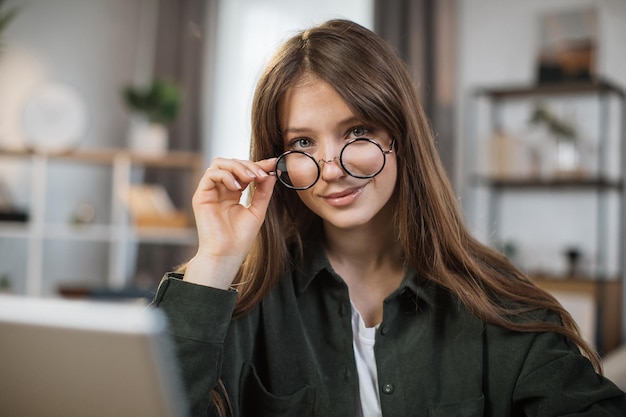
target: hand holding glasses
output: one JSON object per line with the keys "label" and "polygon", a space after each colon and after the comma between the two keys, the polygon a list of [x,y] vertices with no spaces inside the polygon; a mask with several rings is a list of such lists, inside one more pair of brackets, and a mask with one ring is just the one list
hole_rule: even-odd
{"label": "hand holding glasses", "polygon": [[338,158],[341,166],[346,173],[353,177],[362,179],[373,178],[383,170],[386,162],[386,155],[393,151],[394,141],[390,144],[389,150],[385,150],[374,140],[367,138],[357,138],[346,143],[342,149],[339,156],[328,160],[321,159],[317,160],[310,154],[306,152],[295,150],[288,151],[279,156],[276,162],[275,172],[280,182],[288,188],[296,190],[305,190],[311,188],[318,180],[321,174],[321,162],[330,163]]}

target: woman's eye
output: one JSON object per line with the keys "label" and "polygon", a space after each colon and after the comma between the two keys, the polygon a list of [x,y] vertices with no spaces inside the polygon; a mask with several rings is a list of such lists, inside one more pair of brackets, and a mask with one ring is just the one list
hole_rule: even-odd
{"label": "woman's eye", "polygon": [[312,142],[310,139],[306,138],[299,138],[294,140],[289,143],[290,148],[307,148],[311,146],[312,146]]}
{"label": "woman's eye", "polygon": [[360,126],[358,127],[352,128],[351,133],[353,136],[357,137],[361,137],[367,134],[369,131],[366,127]]}

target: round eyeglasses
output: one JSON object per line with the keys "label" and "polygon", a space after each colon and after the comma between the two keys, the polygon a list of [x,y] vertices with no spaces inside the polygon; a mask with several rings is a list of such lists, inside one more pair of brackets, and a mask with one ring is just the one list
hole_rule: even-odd
{"label": "round eyeglasses", "polygon": [[395,141],[392,141],[388,150],[384,150],[381,145],[369,138],[358,138],[350,141],[344,145],[338,157],[327,160],[322,159],[316,160],[314,156],[306,152],[294,150],[288,151],[279,156],[276,163],[275,172],[280,182],[288,188],[296,190],[305,190],[311,188],[318,180],[321,174],[320,162],[330,163],[338,159],[343,170],[350,176],[362,179],[373,178],[383,170],[386,162],[386,155],[392,152]]}

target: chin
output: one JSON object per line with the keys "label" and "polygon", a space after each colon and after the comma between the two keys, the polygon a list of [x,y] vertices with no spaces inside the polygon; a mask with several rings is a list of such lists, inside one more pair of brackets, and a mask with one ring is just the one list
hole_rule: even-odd
{"label": "chin", "polygon": [[344,207],[335,207],[325,204],[316,204],[317,200],[303,200],[306,206],[313,212],[322,219],[323,222],[334,228],[342,230],[352,230],[368,226],[375,226],[379,228],[392,227],[391,216],[392,211],[390,197],[381,199],[378,195],[375,199],[362,198],[354,204]]}
{"label": "chin", "polygon": [[349,230],[353,230],[367,226],[379,224],[390,226],[390,222],[385,222],[380,211],[376,213],[356,213],[353,211],[347,211],[343,213],[329,215],[326,213],[320,215],[324,223],[328,224],[334,228],[348,231]]}

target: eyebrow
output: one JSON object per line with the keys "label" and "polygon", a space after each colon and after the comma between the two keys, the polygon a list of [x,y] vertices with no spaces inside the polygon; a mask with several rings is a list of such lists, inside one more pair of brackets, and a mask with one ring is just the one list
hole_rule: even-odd
{"label": "eyebrow", "polygon": [[[298,127],[289,127],[289,128],[282,130],[283,135],[289,133],[296,134],[300,134],[309,132],[314,130],[310,128]],[[348,125],[363,123],[361,119],[355,116],[351,116],[343,120],[338,123],[338,126],[342,127],[345,126],[350,126]]]}
{"label": "eyebrow", "polygon": [[285,129],[281,132],[284,134],[288,133],[292,133],[299,134],[308,132],[312,130],[313,129],[305,128],[292,127],[290,128]]}

